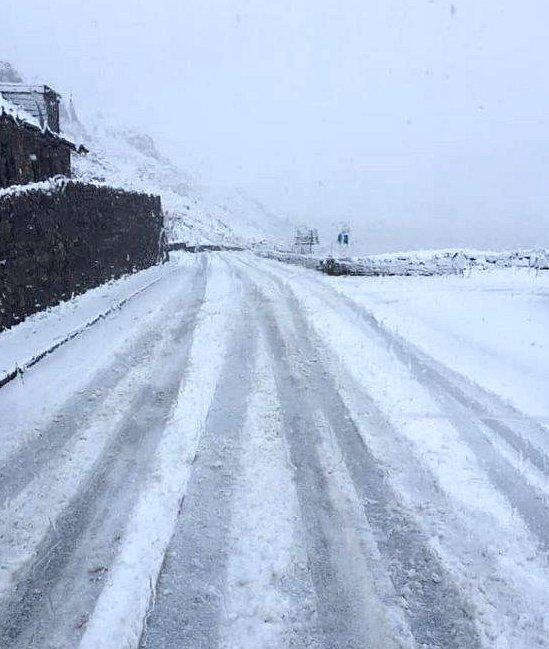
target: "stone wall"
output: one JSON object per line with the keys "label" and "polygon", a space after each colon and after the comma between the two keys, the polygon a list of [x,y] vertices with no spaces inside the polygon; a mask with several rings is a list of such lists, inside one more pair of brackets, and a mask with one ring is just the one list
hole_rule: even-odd
{"label": "stone wall", "polygon": [[40,129],[18,121],[11,116],[0,112],[0,188],[18,184],[36,182],[58,175],[71,176],[71,148],[69,143],[49,132],[43,133]]}
{"label": "stone wall", "polygon": [[112,279],[158,263],[164,254],[163,235],[163,216],[159,197],[127,192],[107,187],[68,181],[59,181],[51,183],[0,191],[0,330],[15,324],[31,314]]}

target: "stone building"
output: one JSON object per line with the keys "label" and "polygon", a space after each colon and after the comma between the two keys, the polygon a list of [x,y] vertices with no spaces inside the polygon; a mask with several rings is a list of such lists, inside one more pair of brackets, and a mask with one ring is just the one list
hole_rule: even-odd
{"label": "stone building", "polygon": [[[0,188],[41,181],[59,175],[71,177],[71,151],[77,151],[76,146],[60,134],[59,113],[59,95],[47,86],[30,86],[12,83],[0,83]],[[78,152],[87,152],[81,146]]]}

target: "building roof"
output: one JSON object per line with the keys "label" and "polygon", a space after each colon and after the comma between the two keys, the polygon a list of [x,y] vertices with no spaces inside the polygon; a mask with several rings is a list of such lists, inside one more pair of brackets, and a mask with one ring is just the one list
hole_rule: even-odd
{"label": "building roof", "polygon": [[58,100],[62,97],[50,87],[42,84],[38,85],[33,85],[18,83],[0,83],[0,93],[33,93],[54,95]]}
{"label": "building roof", "polygon": [[6,99],[2,94],[4,84],[0,84],[0,114],[6,114],[12,117],[18,121],[36,127],[41,128],[41,126],[38,119],[33,116],[22,108]]}
{"label": "building roof", "polygon": [[88,152],[86,148],[82,146],[78,147],[71,141],[62,135],[51,131],[48,127],[44,128],[40,125],[39,121],[27,112],[7,100],[1,95],[2,86],[7,84],[0,84],[0,117],[5,116],[12,119],[16,123],[36,131],[40,131],[44,135],[69,146],[72,150],[80,152]]}

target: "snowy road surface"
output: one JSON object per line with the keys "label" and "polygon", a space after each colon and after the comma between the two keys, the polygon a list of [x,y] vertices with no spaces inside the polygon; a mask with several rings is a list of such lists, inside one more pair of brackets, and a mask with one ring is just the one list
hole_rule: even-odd
{"label": "snowy road surface", "polygon": [[[526,649],[549,646],[549,464],[547,356],[547,280],[527,277],[538,291],[524,327],[539,349],[519,361],[520,343],[495,353],[480,332],[472,341],[439,318],[424,341],[410,301],[410,320],[383,296],[417,288],[417,304],[429,311],[424,287],[437,288],[440,308],[466,311],[471,278],[398,279],[384,286],[372,280],[333,280],[315,273],[242,254],[187,256],[154,272],[155,281],[121,308],[78,335],[0,391],[0,648],[158,649],[361,648]],[[25,340],[34,335],[45,345],[52,318],[27,322]],[[497,290],[488,279],[474,285],[478,309]],[[19,355],[15,331],[8,340]],[[521,316],[514,312],[520,338]],[[477,374],[473,358],[483,359]]]}

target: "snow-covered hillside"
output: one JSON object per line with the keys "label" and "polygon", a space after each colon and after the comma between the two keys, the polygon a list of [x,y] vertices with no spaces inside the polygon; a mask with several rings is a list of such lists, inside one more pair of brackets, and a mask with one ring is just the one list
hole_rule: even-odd
{"label": "snow-covered hillside", "polygon": [[[83,119],[77,114],[71,101],[66,99],[61,102],[61,129],[64,135],[78,144],[83,144],[90,150],[87,156],[75,155],[73,161],[73,173],[76,178],[86,181],[101,181],[116,186],[160,195],[167,218],[169,240],[192,243],[212,243],[232,245],[247,245],[257,242],[274,242],[288,237],[292,231],[292,224],[268,211],[264,206],[240,189],[221,191],[204,186],[190,173],[184,171],[159,152],[152,138],[129,127],[122,116],[115,118],[99,114]],[[0,61],[0,82],[19,83],[25,80],[9,62]]]}
{"label": "snow-covered hillside", "polygon": [[285,238],[291,230],[291,225],[269,212],[258,202],[239,189],[223,193],[201,185],[191,174],[182,170],[161,154],[150,136],[138,132],[124,125],[118,126],[100,113],[84,125],[70,102],[62,105],[61,123],[64,134],[76,142],[85,144],[90,151],[87,156],[74,156],[73,169],[77,178],[87,181],[103,181],[117,186],[161,195],[167,219],[169,240],[193,243],[214,243],[244,245],[259,241]]}

